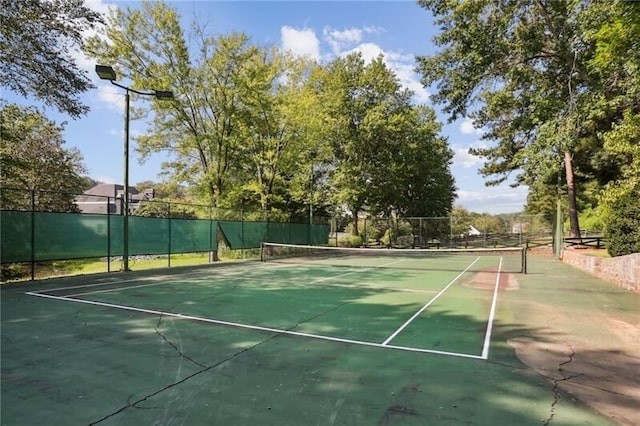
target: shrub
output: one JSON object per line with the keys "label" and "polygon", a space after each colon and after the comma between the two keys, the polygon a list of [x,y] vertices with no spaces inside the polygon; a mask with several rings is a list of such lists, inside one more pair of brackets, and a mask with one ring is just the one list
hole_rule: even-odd
{"label": "shrub", "polygon": [[386,230],[382,239],[383,244],[387,245],[391,244],[410,245],[413,240],[412,228],[410,223],[405,221],[401,221],[392,223],[392,227]]}
{"label": "shrub", "polygon": [[607,239],[607,243],[608,251],[611,256],[620,256],[640,252],[640,204],[638,200],[640,196],[640,191],[635,191],[635,193],[631,193],[615,202],[615,206],[611,211],[605,230],[605,235]]}
{"label": "shrub", "polygon": [[351,235],[346,238],[342,238],[338,241],[338,245],[342,247],[361,247],[363,242],[363,238],[359,236],[355,236]]}
{"label": "shrub", "polygon": [[0,280],[1,282],[16,280],[29,278],[31,273],[29,265],[22,263],[12,263],[8,264],[2,264],[0,274],[1,276]]}

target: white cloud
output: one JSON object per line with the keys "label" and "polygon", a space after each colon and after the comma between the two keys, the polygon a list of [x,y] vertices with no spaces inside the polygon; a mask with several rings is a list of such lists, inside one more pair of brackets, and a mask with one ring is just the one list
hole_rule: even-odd
{"label": "white cloud", "polygon": [[383,32],[383,29],[376,27],[349,28],[342,30],[338,30],[328,26],[323,29],[323,40],[329,44],[334,55],[339,56],[348,49],[362,42],[365,35]]}
{"label": "white cloud", "polygon": [[496,187],[487,187],[481,190],[474,191],[462,190],[457,190],[458,198],[456,204],[461,206],[471,211],[490,213],[492,214],[518,212],[523,211],[527,196],[528,190],[527,186],[521,186],[514,188],[502,186]]}
{"label": "white cloud", "polygon": [[468,168],[477,167],[485,161],[484,157],[478,156],[473,155],[469,153],[469,148],[485,148],[486,144],[481,141],[477,141],[473,143],[465,145],[459,144],[452,144],[451,147],[454,152],[453,165],[464,168]]}
{"label": "white cloud", "polygon": [[281,30],[282,49],[285,51],[289,51],[295,55],[299,56],[308,57],[316,60],[320,60],[320,43],[313,30],[307,28],[300,30],[287,26],[283,26]]}
{"label": "white cloud", "polygon": [[464,168],[469,168],[476,167],[480,166],[483,162],[483,158],[469,154],[468,147],[457,146],[453,145],[452,148],[454,152],[454,156],[453,161],[454,166],[458,166]]}
{"label": "white cloud", "polygon": [[468,118],[467,117],[460,125],[460,131],[464,134],[474,134],[478,135],[483,133],[482,129],[479,129],[475,127],[472,120]]}
{"label": "white cloud", "polygon": [[362,41],[363,31],[360,29],[356,29],[354,28],[341,31],[336,30],[326,26],[323,30],[323,38],[331,47],[333,54],[338,55],[347,48]]}
{"label": "white cloud", "polygon": [[122,91],[118,90],[115,86],[104,84],[100,84],[97,88],[98,95],[98,99],[101,105],[107,105],[108,109],[114,110],[123,111],[124,107],[124,97]]}
{"label": "white cloud", "polygon": [[362,43],[354,48],[348,51],[341,52],[341,56],[346,56],[352,53],[358,52],[361,53],[363,59],[367,64],[375,59],[380,55],[384,55],[384,52],[381,47],[376,44],[372,43]]}

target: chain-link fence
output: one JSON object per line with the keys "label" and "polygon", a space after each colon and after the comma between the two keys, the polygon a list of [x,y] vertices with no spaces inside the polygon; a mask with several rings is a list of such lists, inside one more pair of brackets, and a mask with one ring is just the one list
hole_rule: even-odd
{"label": "chain-link fence", "polygon": [[353,240],[363,246],[376,246],[421,248],[458,247],[500,247],[551,244],[553,226],[552,221],[543,215],[523,215],[489,216],[490,215],[463,217],[454,216],[440,217],[414,217],[404,218],[390,217],[382,218],[372,217],[360,218],[357,223],[351,222],[345,227],[345,244],[349,244],[348,240],[352,234],[359,237]]}
{"label": "chain-link fence", "polygon": [[279,243],[310,244],[327,244],[329,235],[329,222],[316,216],[313,224],[245,220],[245,212],[193,204],[168,202],[146,199],[142,196],[135,200],[129,200],[129,215],[124,214],[125,205],[121,195],[69,194],[1,188],[0,193],[0,243],[0,263],[2,263],[3,279],[27,275],[34,279],[38,264],[50,268],[52,262],[85,259],[104,259],[106,272],[112,271],[111,262],[125,259],[125,270],[129,259],[160,256],[166,258],[167,266],[171,266],[172,255],[190,253],[210,253],[210,260],[217,260],[219,251],[240,251],[243,258],[245,249],[257,249],[263,241]]}

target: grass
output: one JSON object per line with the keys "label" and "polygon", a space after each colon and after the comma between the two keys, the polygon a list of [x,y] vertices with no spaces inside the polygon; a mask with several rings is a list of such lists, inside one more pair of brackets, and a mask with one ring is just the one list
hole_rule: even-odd
{"label": "grass", "polygon": [[585,249],[580,251],[582,253],[588,255],[606,258],[610,257],[607,250],[605,249]]}
{"label": "grass", "polygon": [[[108,271],[107,260],[93,259],[79,259],[36,263],[35,274],[35,279],[41,279],[64,276],[104,273]],[[168,255],[162,256],[132,256],[129,260],[129,269],[134,270],[143,270],[168,267],[169,263]],[[31,279],[31,265],[26,263],[8,264],[2,266],[2,282],[26,281]],[[209,252],[198,253],[174,254],[170,256],[170,267],[209,264]],[[254,258],[260,255],[258,250],[231,250],[221,247],[218,253],[221,261]],[[111,272],[122,270],[123,265],[122,260],[112,260],[110,267]]]}

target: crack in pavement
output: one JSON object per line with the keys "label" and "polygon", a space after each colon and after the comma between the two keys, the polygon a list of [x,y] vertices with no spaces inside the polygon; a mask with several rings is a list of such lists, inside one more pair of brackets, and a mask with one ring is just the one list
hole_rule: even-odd
{"label": "crack in pavement", "polygon": [[155,328],[155,332],[168,344],[183,358],[202,368],[207,368],[206,365],[195,360],[186,354],[175,344],[171,341],[160,331],[160,327],[162,323],[163,317],[161,314]]}
{"label": "crack in pavement", "polygon": [[[163,392],[186,382],[195,377],[214,369],[227,362],[230,361],[246,352],[251,350],[279,336],[279,334],[275,334],[253,345],[243,349],[235,353],[212,365],[206,367],[187,376],[182,379],[165,386],[156,391],[138,399],[133,402],[129,402],[124,406],[117,410],[89,424],[89,426],[95,425],[104,421],[130,408],[138,408],[137,405]],[[129,398],[130,401],[132,395]]]}
{"label": "crack in pavement", "polygon": [[[179,380],[161,388],[132,402],[133,394],[130,395],[126,405],[115,411],[89,424],[91,426],[98,424],[121,413],[130,408],[140,408],[138,405],[159,394],[186,382],[191,379],[218,367],[219,366],[277,337],[283,335],[280,333],[275,333],[263,340],[249,347],[243,349],[210,366],[207,366],[193,359],[180,350],[175,343],[171,342],[159,329],[162,319],[161,314],[155,328],[156,333],[165,341],[175,349],[178,354],[198,366],[203,368]],[[312,316],[299,321],[285,330],[293,330],[301,324],[326,314],[350,302],[344,302]]]}
{"label": "crack in pavement", "polygon": [[552,390],[554,394],[554,400],[550,408],[550,414],[548,418],[543,422],[543,426],[548,426],[552,421],[555,415],[556,411],[556,406],[560,399],[560,395],[559,384],[562,382],[568,381],[576,377],[578,377],[582,374],[571,375],[567,376],[563,373],[563,366],[564,366],[572,362],[574,357],[576,353],[573,347],[568,344],[571,351],[567,360],[563,362],[558,365],[558,370],[562,376],[562,379],[553,379],[553,386]]}

